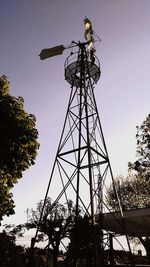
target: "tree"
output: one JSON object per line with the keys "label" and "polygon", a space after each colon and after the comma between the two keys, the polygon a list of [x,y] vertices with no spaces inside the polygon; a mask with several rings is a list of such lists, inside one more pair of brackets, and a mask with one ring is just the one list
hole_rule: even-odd
{"label": "tree", "polygon": [[[66,240],[65,245],[68,243],[67,251],[66,256],[66,266],[74,266],[74,262],[81,261],[88,264],[92,264],[92,258],[94,258],[94,234],[96,235],[96,239],[101,238],[101,232],[99,227],[94,227],[91,223],[91,219],[82,212],[82,208],[78,207],[78,217],[76,214],[76,207],[70,199],[65,205],[63,205],[57,202],[52,202],[51,198],[47,198],[44,208],[43,215],[41,219],[40,219],[43,206],[43,200],[38,203],[36,210],[31,209],[30,211],[28,208],[28,221],[29,221],[26,225],[27,229],[38,228],[40,234],[36,237],[36,241],[43,241],[48,238],[48,242],[49,246],[53,251],[53,266],[57,267],[57,258],[59,254],[59,248],[62,241]],[[33,265],[33,263],[28,266]],[[33,257],[33,255],[30,256]]]}
{"label": "tree", "polygon": [[6,267],[17,266],[15,267],[25,266],[26,256],[26,252],[24,248],[16,245],[16,237],[21,237],[22,235],[22,229],[21,225],[16,227],[17,226],[11,225],[6,225],[2,232],[0,234],[0,266],[2,267]]}
{"label": "tree", "polygon": [[[133,209],[150,207],[150,181],[144,178],[141,178],[141,176],[138,176],[132,173],[129,173],[125,179],[123,176],[120,176],[116,177],[115,181],[115,185],[120,202],[123,211],[124,210],[129,210]],[[118,210],[119,209],[115,191],[114,190],[112,185],[111,184],[107,191],[107,202],[110,207],[114,210]]]}
{"label": "tree", "polygon": [[[133,163],[129,163],[129,173],[126,178],[120,177],[116,177],[115,183],[120,202],[123,210],[135,209],[140,208],[150,207],[150,113],[139,127],[137,125],[137,132],[136,136],[137,142],[137,146],[136,150],[137,152],[138,160]],[[117,202],[116,195],[113,189],[112,185],[108,188],[107,200],[108,204],[113,210],[117,210]],[[150,237],[146,236],[147,237],[139,237],[139,239],[146,251],[148,258],[150,258]]]}
{"label": "tree", "polygon": [[137,132],[136,136],[137,142],[137,147],[136,151],[137,151],[138,160],[133,163],[130,163],[129,161],[129,170],[133,170],[136,172],[137,176],[143,177],[148,180],[150,179],[150,113],[146,118],[141,125],[142,126],[137,126]]}
{"label": "tree", "polygon": [[[13,267],[11,266],[20,267],[26,267],[28,266],[28,262],[29,254],[30,249],[23,246],[19,245],[16,244],[17,239],[24,237],[24,234],[26,230],[26,228],[24,224],[16,225],[13,224],[3,225],[3,230],[0,234],[0,266],[3,267]],[[34,252],[37,256],[36,265],[35,263],[34,267],[45,267],[47,266],[46,261],[45,249],[35,247],[37,248],[34,248]]]}
{"label": "tree", "polygon": [[36,120],[34,115],[25,112],[24,107],[24,101],[22,97],[14,97],[9,94],[10,83],[5,75],[0,77],[0,204],[0,222],[5,214],[8,216],[14,213],[14,207],[15,207],[11,190],[18,181],[22,176],[22,172],[28,168],[35,163],[35,159],[37,155],[37,149],[39,148],[39,144],[37,141],[38,136],[38,132],[35,128],[35,124]]}
{"label": "tree", "polygon": [[31,209],[30,211],[28,208],[28,212],[29,222],[25,225],[29,229],[36,228],[38,227],[40,233],[42,233],[36,238],[40,241],[43,241],[45,236],[48,237],[49,242],[49,246],[53,249],[53,267],[57,267],[57,259],[59,252],[59,248],[60,244],[64,238],[69,238],[70,232],[70,230],[74,224],[75,212],[75,208],[72,202],[73,201],[68,201],[65,206],[57,202],[52,202],[51,198],[47,198],[45,205],[44,212],[42,217],[40,221],[41,214],[43,207],[43,200],[40,201],[37,205],[37,209],[35,210]]}
{"label": "tree", "polygon": [[0,265],[3,266],[7,266],[7,265],[11,260],[12,256],[14,252],[15,244],[15,237],[10,235],[7,235],[6,231],[4,229],[2,233],[0,233],[0,251],[1,249],[0,256]]}

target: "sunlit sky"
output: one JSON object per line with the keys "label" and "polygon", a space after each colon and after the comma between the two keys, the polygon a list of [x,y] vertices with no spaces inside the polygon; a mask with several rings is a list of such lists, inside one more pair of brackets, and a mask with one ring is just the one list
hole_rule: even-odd
{"label": "sunlit sky", "polygon": [[40,147],[35,165],[28,170],[24,172],[23,177],[15,186],[13,191],[14,199],[16,206],[15,210],[16,214],[8,218],[4,218],[3,223],[22,223],[26,222],[26,209],[35,207],[37,202],[44,197],[55,156],[64,120],[70,91],[70,87],[64,79],[64,62],[70,51],[66,50],[62,56],[58,56],[41,62],[38,56],[42,48],[50,47],[62,44],[66,45],[70,44],[72,40],[79,41],[84,41],[84,29],[83,20],[86,15],[92,22],[94,30],[100,37],[102,41],[97,46],[96,54],[100,61],[102,74],[101,78],[95,88],[95,94],[106,143],[114,175],[115,176],[120,174],[127,175],[128,161],[134,161],[136,153],[136,125],[140,125],[150,111],[149,106],[150,92],[149,88],[150,82],[150,76],[149,72],[150,66],[150,0],[75,0],[77,1],[69,0],[0,0],[0,75],[4,74],[8,76],[11,83],[11,89],[10,93],[15,96],[21,96],[24,98],[26,111],[35,115],[37,120],[37,128],[39,132],[39,137]]}

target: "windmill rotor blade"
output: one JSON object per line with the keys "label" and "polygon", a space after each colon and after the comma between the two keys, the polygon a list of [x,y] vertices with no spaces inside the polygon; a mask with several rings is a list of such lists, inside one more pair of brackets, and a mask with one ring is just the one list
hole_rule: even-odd
{"label": "windmill rotor blade", "polygon": [[62,45],[58,45],[60,46],[51,47],[53,48],[48,48],[41,50],[40,56],[39,54],[41,60],[43,60],[47,58],[59,55],[61,55],[66,48]]}

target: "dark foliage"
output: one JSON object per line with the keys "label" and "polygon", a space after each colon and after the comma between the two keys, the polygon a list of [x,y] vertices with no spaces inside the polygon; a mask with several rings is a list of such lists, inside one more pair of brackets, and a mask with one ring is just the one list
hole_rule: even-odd
{"label": "dark foliage", "polygon": [[23,247],[15,245],[16,240],[16,236],[12,232],[8,233],[7,231],[3,230],[0,234],[0,266],[3,267],[10,267],[14,266],[17,267],[25,266],[26,262],[26,259],[25,250]]}
{"label": "dark foliage", "polygon": [[133,163],[129,163],[129,169],[135,171],[137,175],[142,177],[146,179],[144,180],[149,180],[150,178],[150,113],[146,118],[141,125],[142,126],[137,126],[137,132],[136,136],[137,144],[137,150],[136,148],[138,160]]}
{"label": "dark foliage", "polygon": [[61,241],[65,239],[65,238],[69,238],[71,228],[72,228],[74,224],[75,212],[75,208],[72,202],[73,201],[68,201],[65,206],[57,202],[52,202],[51,198],[47,198],[44,209],[42,218],[40,219],[41,214],[43,206],[43,201],[40,201],[37,205],[37,209],[35,210],[32,209],[28,211],[29,222],[26,225],[27,229],[37,228],[38,227],[40,233],[37,237],[38,242],[39,241],[44,241],[46,237],[47,239],[48,237],[49,246],[53,251],[53,261],[54,267],[58,266],[57,265],[57,257],[59,253],[59,248]]}
{"label": "dark foliage", "polygon": [[33,164],[35,163],[35,159],[37,154],[37,150],[39,146],[38,141],[37,143],[38,133],[35,128],[35,124],[36,120],[34,115],[25,112],[24,107],[24,102],[22,97],[14,97],[9,94],[9,89],[10,85],[6,76],[3,75],[0,79],[0,204],[0,222],[4,215],[9,215],[14,213],[14,205],[13,196],[11,190],[15,184],[22,176],[22,172],[27,169]]}

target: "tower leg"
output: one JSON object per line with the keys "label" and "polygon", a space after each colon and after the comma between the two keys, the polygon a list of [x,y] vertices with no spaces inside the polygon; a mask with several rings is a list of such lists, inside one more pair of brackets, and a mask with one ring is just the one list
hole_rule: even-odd
{"label": "tower leg", "polygon": [[109,238],[110,246],[110,266],[113,267],[114,267],[114,259],[113,246],[113,236],[110,232],[109,234]]}

